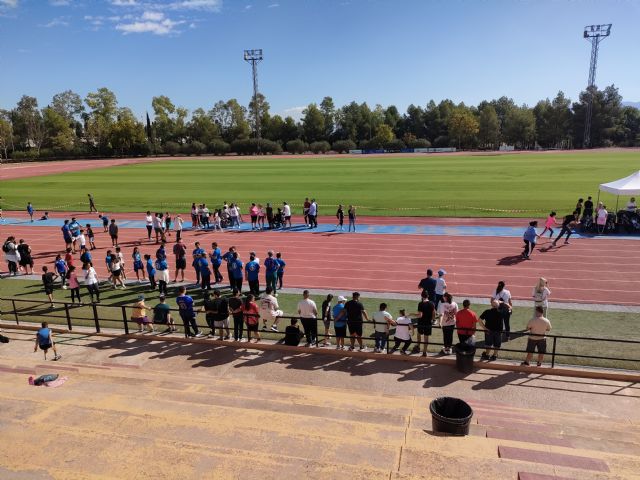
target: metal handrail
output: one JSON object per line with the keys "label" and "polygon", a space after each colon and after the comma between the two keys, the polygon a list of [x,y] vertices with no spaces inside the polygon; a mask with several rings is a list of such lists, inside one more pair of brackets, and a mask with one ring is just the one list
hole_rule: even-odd
{"label": "metal handrail", "polygon": [[[640,345],[640,341],[634,340],[611,338],[546,334],[545,338],[552,340],[551,363],[552,369],[555,365],[555,357],[580,358],[627,362],[640,362],[640,358],[605,357],[596,355],[564,353],[557,352],[557,344],[558,340],[598,341]],[[100,321],[107,322],[122,322],[125,334],[129,334],[129,324],[130,319],[126,311],[134,308],[134,304],[122,305],[87,303],[83,307],[91,307],[92,311],[91,318],[79,318],[85,321],[94,321],[96,332],[100,334]],[[48,301],[27,299],[20,299],[0,297],[0,301],[10,302],[12,306],[12,311],[7,313],[13,314],[16,324],[20,324],[20,314],[28,313],[18,309],[16,303],[23,303],[41,305],[47,305]],[[63,307],[64,315],[54,317],[66,321],[68,329],[72,331],[73,325],[70,307],[75,307],[79,304],[56,301]],[[97,309],[106,309],[117,309],[121,311],[122,319],[100,319]],[[415,341],[411,338],[411,344],[416,346],[429,345],[440,346],[444,343],[430,341],[426,342]],[[317,333],[315,341],[317,347],[321,341],[319,337],[328,338],[339,338],[333,334]],[[29,312],[28,315],[51,318],[49,307],[46,312]],[[500,347],[499,351],[517,353],[526,353],[526,350],[509,349]],[[389,330],[386,340],[386,348],[388,354],[390,350],[389,345],[393,338]],[[282,315],[279,320],[303,319],[299,316]],[[268,330],[265,332],[274,335],[280,335],[284,338],[285,332]],[[526,331],[509,333],[524,336],[530,336]],[[377,324],[372,320],[362,320],[362,324]],[[208,325],[201,325],[196,322],[196,326],[200,329],[205,328],[212,328]],[[484,329],[463,328],[467,331],[479,332]],[[168,311],[180,313],[180,309],[170,307]],[[200,307],[194,307],[195,314],[201,313]],[[368,339],[374,338],[374,333],[362,337]],[[254,316],[261,318],[256,314],[243,314],[243,316]],[[315,318],[316,322],[324,323],[322,318]],[[441,329],[441,325],[432,325],[432,328]],[[229,317],[233,317],[230,312]],[[348,334],[346,338],[351,338]],[[500,333],[508,333],[504,331]]]}

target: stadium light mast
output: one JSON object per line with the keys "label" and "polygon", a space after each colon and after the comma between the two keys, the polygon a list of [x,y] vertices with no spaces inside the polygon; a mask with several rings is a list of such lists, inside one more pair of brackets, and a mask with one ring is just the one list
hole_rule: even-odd
{"label": "stadium light mast", "polygon": [[257,66],[263,59],[263,49],[253,49],[251,50],[244,50],[244,60],[252,65],[253,89],[254,116],[255,118],[255,132],[256,138],[261,139],[261,130],[258,100],[258,73]]}
{"label": "stadium light mast", "polygon": [[591,143],[591,127],[593,104],[593,88],[595,85],[595,80],[599,46],[600,42],[610,35],[612,24],[603,24],[599,25],[595,25],[585,26],[583,34],[584,38],[592,44],[591,53],[587,92],[588,99],[585,123],[583,148],[588,148]]}

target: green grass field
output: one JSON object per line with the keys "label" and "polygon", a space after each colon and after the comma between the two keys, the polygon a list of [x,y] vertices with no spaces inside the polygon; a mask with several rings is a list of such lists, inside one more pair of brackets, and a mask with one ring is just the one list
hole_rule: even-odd
{"label": "green grass field", "polygon": [[[637,332],[637,314],[561,310],[552,310],[549,316],[553,326],[553,333],[557,335],[609,338],[619,338],[631,340],[640,340],[640,336]],[[2,298],[45,301],[41,304],[23,303],[18,301],[16,305],[22,322],[41,322],[44,314],[51,324],[66,326],[65,309],[59,304],[55,309],[50,309],[40,283],[26,280],[3,281]],[[558,339],[557,353],[584,354],[596,356],[638,358],[638,344],[614,344],[609,342],[595,341],[590,342],[568,339]],[[101,305],[133,305],[139,293],[145,293],[147,305],[152,306],[157,303],[157,292],[147,292],[147,286],[132,286],[125,291],[102,288]],[[625,369],[640,369],[640,362],[628,362],[580,358],[558,357],[557,362],[561,363]],[[363,302],[370,316],[378,309],[378,305],[384,301],[389,305],[388,311],[397,317],[399,309],[403,308],[412,313],[417,309],[417,301],[363,298]],[[97,308],[102,328],[122,328],[122,312],[120,308]],[[91,306],[69,308],[73,325],[94,327],[93,314]],[[515,307],[511,322],[512,332],[522,331],[531,315],[531,309]],[[278,300],[285,315],[295,315],[300,295],[280,294]],[[14,322],[11,301],[0,300],[0,309],[3,313],[2,318],[5,322]],[[524,350],[527,336],[517,336],[511,341],[504,344],[504,348],[515,350]],[[429,351],[436,354],[441,347],[435,344],[442,343],[441,330],[435,329],[430,341],[436,343],[430,346]],[[70,292],[57,288],[53,297],[59,302],[70,302]],[[503,352],[500,357],[520,360],[524,354],[515,352]],[[177,294],[176,289],[170,286],[168,303],[176,309],[174,298]],[[200,306],[202,297],[198,288],[189,292]],[[324,298],[317,295],[312,297],[319,309]],[[473,309],[479,314],[488,306],[472,305]],[[365,327],[365,335],[371,335],[373,328],[368,323]],[[280,337],[270,333],[263,333],[264,338],[276,339]],[[204,314],[198,316],[198,325],[205,325]],[[365,341],[369,347],[373,347],[373,340],[369,338]],[[81,293],[88,300],[87,290],[81,289]],[[477,339],[482,340],[484,334],[480,333]],[[281,330],[287,325],[283,319]],[[319,323],[319,334],[324,331]],[[130,328],[135,331],[135,325],[131,323]],[[182,322],[177,318],[178,327]],[[126,315],[132,314],[129,308]]]}
{"label": "green grass field", "polygon": [[[335,157],[331,158],[301,157],[281,159],[199,158],[184,160],[161,160],[156,162],[0,182],[0,192],[6,209],[23,208],[30,200],[38,210],[72,210],[86,206],[86,193],[93,192],[99,209],[105,211],[186,210],[192,202],[205,202],[211,206],[219,206],[223,201],[238,202],[246,209],[251,202],[281,204],[282,200],[299,206],[306,196],[315,197],[320,205],[320,214],[333,214],[335,204],[357,204],[360,214],[378,215],[479,216],[523,216],[542,215],[553,209],[560,213],[571,210],[579,197],[596,196],[599,184],[626,176],[640,168],[640,152],[601,152],[497,155],[493,156],[355,157]],[[605,193],[601,198],[614,206],[615,197]]]}

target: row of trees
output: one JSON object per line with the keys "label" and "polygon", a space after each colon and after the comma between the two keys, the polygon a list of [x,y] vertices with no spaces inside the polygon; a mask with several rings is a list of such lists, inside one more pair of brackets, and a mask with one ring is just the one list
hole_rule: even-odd
{"label": "row of trees", "polygon": [[[129,107],[119,107],[115,93],[104,87],[90,93],[83,99],[76,93],[67,91],[54,95],[50,104],[40,109],[36,98],[24,95],[12,110],[0,110],[0,155],[4,158],[103,155],[196,154],[255,153],[304,152],[345,151],[356,148],[399,150],[408,147],[445,147],[495,149],[503,143],[522,148],[581,148],[588,96],[593,94],[592,146],[640,146],[640,110],[623,105],[618,89],[613,85],[601,90],[583,91],[575,103],[560,92],[552,99],[541,100],[533,107],[518,105],[510,98],[505,97],[471,106],[445,99],[437,104],[432,100],[425,107],[410,105],[403,114],[393,105],[385,107],[352,102],[337,109],[331,97],[325,97],[319,104],[313,103],[303,110],[301,120],[271,114],[267,99],[260,93],[246,108],[235,99],[216,102],[210,110],[199,108],[191,112],[174,104],[166,95],[152,98],[153,120],[147,113],[146,122],[138,120]],[[259,123],[261,132],[258,140],[255,129]]]}

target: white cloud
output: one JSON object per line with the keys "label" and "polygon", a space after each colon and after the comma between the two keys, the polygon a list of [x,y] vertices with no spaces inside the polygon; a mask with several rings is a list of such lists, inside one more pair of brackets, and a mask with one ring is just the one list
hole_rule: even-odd
{"label": "white cloud", "polygon": [[175,27],[186,22],[182,21],[174,21],[168,18],[163,18],[160,20],[146,20],[142,19],[129,23],[120,23],[115,26],[116,30],[122,31],[124,34],[139,33],[151,33],[155,35],[166,35],[180,33]]}
{"label": "white cloud", "polygon": [[149,11],[145,11],[142,16],[142,20],[145,20],[158,22],[163,20],[165,15],[161,12]]}
{"label": "white cloud", "polygon": [[55,7],[69,6],[71,4],[71,0],[49,0],[50,5],[54,6]]}
{"label": "white cloud", "polygon": [[53,19],[49,22],[40,26],[47,28],[60,27],[64,27],[69,26],[69,22],[67,21],[66,17],[59,17]]}
{"label": "white cloud", "polygon": [[245,4],[244,10],[248,10],[252,9],[252,5],[250,4],[246,5]]}
{"label": "white cloud", "polygon": [[174,1],[168,4],[167,8],[174,10],[199,10],[218,11],[222,8],[223,0],[177,0],[179,1]]}
{"label": "white cloud", "polygon": [[281,5],[278,3],[273,3],[268,6],[268,8],[277,8]]}
{"label": "white cloud", "polygon": [[295,121],[300,121],[302,117],[302,111],[307,107],[303,106],[295,106],[297,107],[293,107],[283,110],[283,117],[291,116]]}
{"label": "white cloud", "polygon": [[18,0],[0,0],[0,7],[3,6],[14,8],[17,7],[18,3]]}
{"label": "white cloud", "polygon": [[136,0],[111,0],[111,4],[115,6],[133,6],[137,5],[137,4]]}

